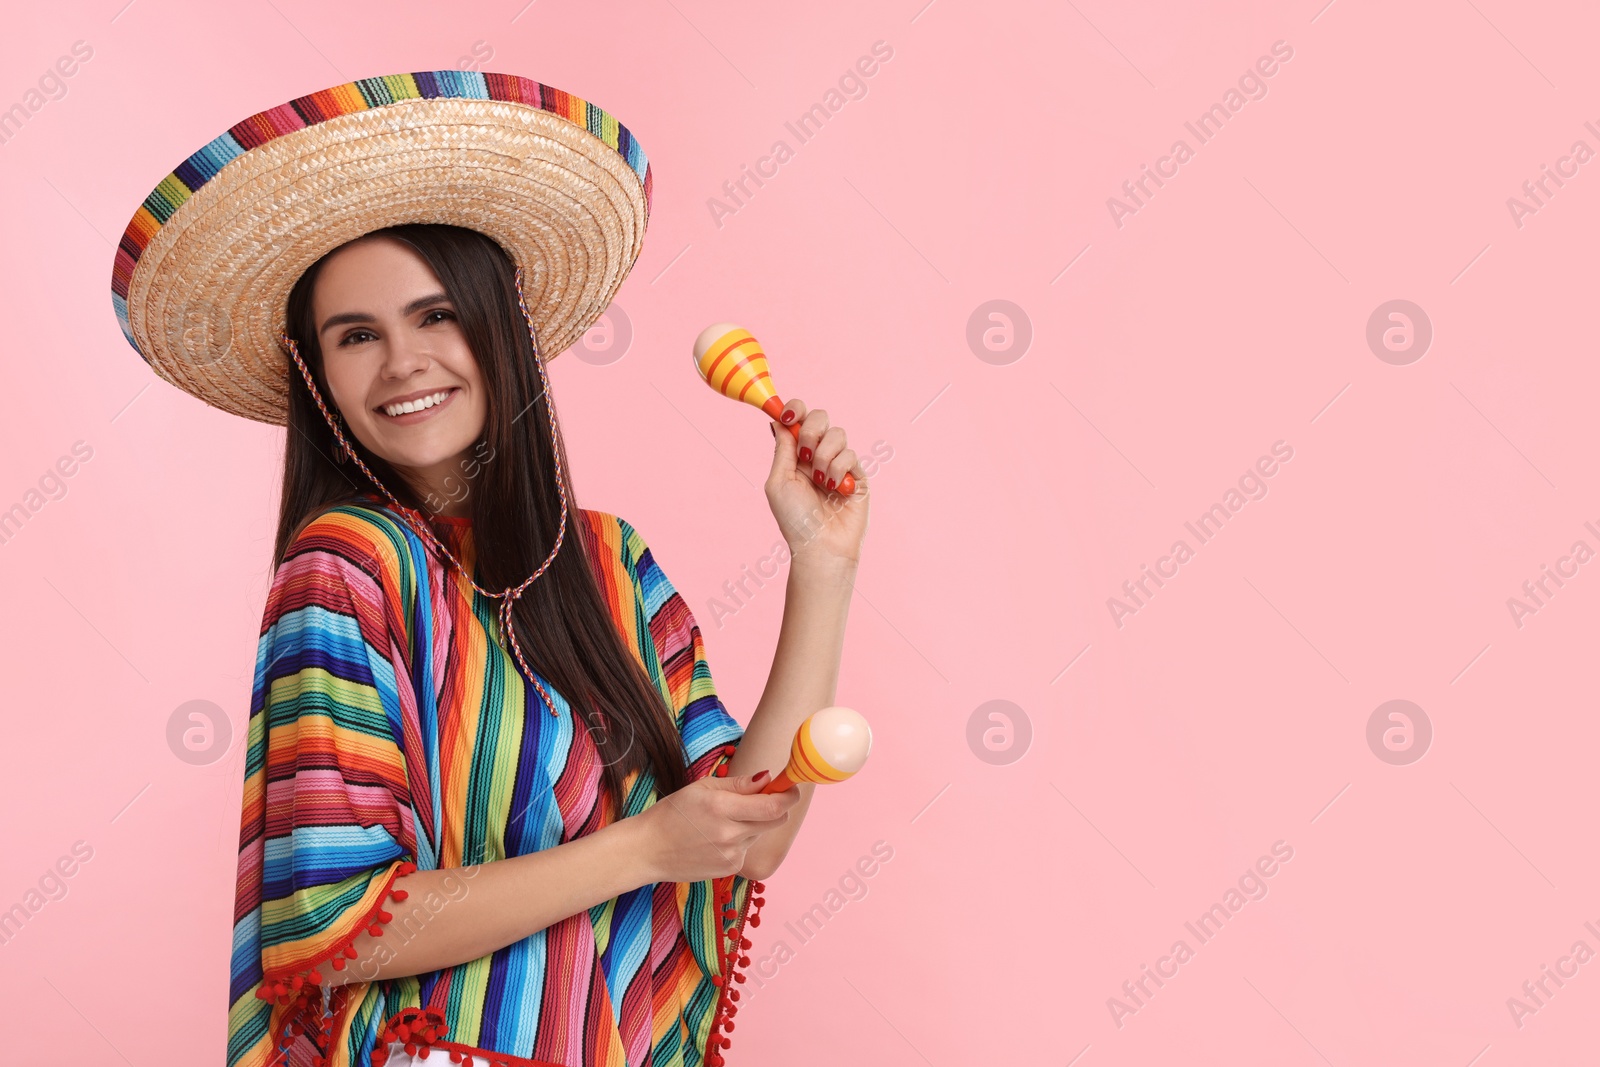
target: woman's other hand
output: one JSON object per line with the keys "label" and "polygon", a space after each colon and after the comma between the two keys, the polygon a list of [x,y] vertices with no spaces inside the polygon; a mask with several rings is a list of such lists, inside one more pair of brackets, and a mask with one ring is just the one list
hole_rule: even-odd
{"label": "woman's other hand", "polygon": [[[799,425],[799,437],[774,425],[775,448],[774,461],[765,486],[767,499],[793,557],[824,555],[858,562],[869,515],[867,478],[842,426],[832,425],[824,409],[809,410],[801,400],[790,399],[783,410],[784,427]],[[847,496],[839,494],[836,487],[848,472],[856,481],[854,492]]]}
{"label": "woman's other hand", "polygon": [[800,790],[792,786],[784,792],[764,794],[758,792],[768,776],[763,771],[760,776],[704,777],[664,797],[636,816],[622,821],[638,831],[647,869],[656,882],[692,882],[735,874],[744,867],[747,849],[765,832],[786,824],[790,808],[800,801]]}

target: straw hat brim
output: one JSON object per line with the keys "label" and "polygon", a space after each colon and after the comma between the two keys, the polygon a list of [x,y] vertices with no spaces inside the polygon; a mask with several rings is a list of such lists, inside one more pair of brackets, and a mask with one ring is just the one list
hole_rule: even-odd
{"label": "straw hat brim", "polygon": [[513,79],[509,95],[532,96],[532,101],[461,96],[405,97],[326,117],[244,149],[192,190],[148,238],[125,276],[125,303],[118,306],[128,339],[162,378],[218,408],[259,421],[284,425],[291,363],[279,344],[289,294],[302,272],[328,252],[372,230],[401,223],[445,223],[478,230],[498,242],[523,270],[523,288],[542,356],[548,361],[568,347],[602,315],[640,253],[649,211],[649,167],[632,136],[592,105],[515,76],[479,75],[486,79]]}

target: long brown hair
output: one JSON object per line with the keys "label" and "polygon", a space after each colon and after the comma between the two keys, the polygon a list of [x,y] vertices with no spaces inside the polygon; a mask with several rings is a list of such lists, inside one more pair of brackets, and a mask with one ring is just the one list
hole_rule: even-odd
{"label": "long brown hair", "polygon": [[[518,303],[514,264],[498,243],[478,231],[449,225],[410,224],[383,228],[364,236],[390,236],[412,247],[429,265],[454,304],[462,334],[476,359],[488,397],[484,441],[489,461],[479,465],[467,495],[476,558],[472,578],[484,588],[498,591],[521,583],[545,560],[556,537],[561,511],[549,430],[549,414],[527,326]],[[685,750],[670,711],[623,637],[601,595],[581,537],[568,464],[558,425],[556,435],[569,502],[567,528],[561,548],[547,570],[514,602],[513,625],[530,666],[554,685],[586,723],[598,748],[614,813],[624,810],[624,778],[636,768],[651,773],[662,796],[688,784]],[[295,534],[321,511],[374,489],[354,464],[336,466],[332,458],[340,447],[295,365],[291,361],[283,485],[273,563],[278,568]],[[332,406],[312,311],[312,294],[326,255],[300,277],[287,302],[287,328],[325,400]],[[366,465],[403,505],[429,514],[414,485],[345,430],[345,435]],[[610,728],[602,728],[594,711],[606,708]],[[545,713],[536,698],[527,713]]]}

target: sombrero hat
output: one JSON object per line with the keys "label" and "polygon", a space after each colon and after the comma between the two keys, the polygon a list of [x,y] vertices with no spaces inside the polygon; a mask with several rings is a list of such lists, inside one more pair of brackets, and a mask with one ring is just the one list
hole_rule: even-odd
{"label": "sombrero hat", "polygon": [[650,208],[652,179],[648,159],[629,130],[591,102],[517,75],[447,70],[365,78],[300,97],[240,121],[187,158],[146,197],[120,240],[112,276],[113,303],[126,338],[159,376],[215,407],[262,422],[285,425],[290,364],[280,344],[289,292],[303,272],[327,252],[372,230],[403,223],[444,223],[475,229],[497,241],[520,268],[527,309],[545,362],[565,349],[601,316],[640,253]]}

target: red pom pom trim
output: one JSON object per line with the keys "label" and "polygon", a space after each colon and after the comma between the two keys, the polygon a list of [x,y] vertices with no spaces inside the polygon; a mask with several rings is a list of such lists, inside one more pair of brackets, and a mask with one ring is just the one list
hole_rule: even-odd
{"label": "red pom pom trim", "polygon": [[[760,894],[766,889],[762,882],[751,879],[743,910],[738,909],[733,900],[733,887],[736,875],[714,880],[714,906],[718,921],[718,946],[719,974],[712,976],[711,981],[719,993],[704,1059],[705,1067],[727,1067],[722,1050],[731,1045],[731,1038],[721,1032],[734,1030],[733,1016],[739,1009],[734,1003],[741,996],[734,986],[746,982],[746,975],[738,969],[750,965],[750,957],[742,951],[753,947],[750,939],[744,936],[745,925],[759,926],[759,909],[766,902]],[[724,756],[731,756],[737,748],[730,745],[723,748]],[[715,772],[725,776],[727,764],[725,759]]]}
{"label": "red pom pom trim", "polygon": [[[266,1067],[289,1067],[288,1039],[302,1035],[311,1039],[317,1051],[312,1062],[319,1067],[325,1061],[331,1040],[344,1007],[349,1003],[348,993],[335,988],[325,1001],[320,963],[331,963],[333,970],[343,970],[346,959],[355,959],[358,954],[353,945],[354,938],[364,929],[376,936],[382,933],[381,923],[390,922],[394,916],[382,906],[387,898],[402,902],[408,895],[407,891],[392,888],[398,878],[416,871],[415,863],[407,861],[399,863],[388,877],[377,901],[352,933],[338,943],[326,958],[308,969],[279,969],[265,974],[256,991],[257,998],[279,1006],[288,1005],[272,1043],[274,1051]],[[376,1067],[381,1067],[383,1060],[374,1060]]]}
{"label": "red pom pom trim", "polygon": [[407,1007],[393,1014],[382,1028],[370,1056],[374,1067],[384,1067],[389,1056],[389,1043],[400,1042],[412,1057],[427,1059],[433,1050],[442,1050],[448,1053],[449,1061],[467,1067],[561,1067],[547,1061],[531,1059],[487,1050],[445,1039],[448,1027],[443,1013],[433,1008]]}

